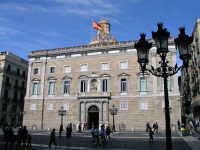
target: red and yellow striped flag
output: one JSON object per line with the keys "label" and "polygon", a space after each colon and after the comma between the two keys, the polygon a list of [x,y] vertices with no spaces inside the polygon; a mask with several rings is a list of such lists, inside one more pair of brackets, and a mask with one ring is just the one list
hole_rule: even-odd
{"label": "red and yellow striped flag", "polygon": [[99,24],[93,21],[92,22],[93,29],[100,30],[102,30],[102,26]]}

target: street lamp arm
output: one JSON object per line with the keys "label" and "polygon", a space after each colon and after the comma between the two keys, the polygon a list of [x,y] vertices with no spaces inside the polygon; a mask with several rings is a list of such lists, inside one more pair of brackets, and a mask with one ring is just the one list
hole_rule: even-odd
{"label": "street lamp arm", "polygon": [[[163,66],[161,65],[160,67],[154,68],[155,67],[151,66],[151,69],[145,68],[145,71],[149,71],[152,75],[160,77],[168,76],[172,76],[178,72],[183,66],[179,67],[177,67],[177,63],[174,67],[168,66],[166,66],[166,71],[167,69],[166,75],[163,71]],[[141,71],[143,71],[142,68]]]}

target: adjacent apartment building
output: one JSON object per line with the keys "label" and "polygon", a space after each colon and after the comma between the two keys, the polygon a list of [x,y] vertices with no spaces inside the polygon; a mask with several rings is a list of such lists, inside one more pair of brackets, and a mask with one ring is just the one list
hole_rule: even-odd
{"label": "adjacent apartment building", "polygon": [[185,122],[189,120],[194,120],[196,123],[200,121],[200,76],[200,31],[200,18],[197,18],[192,34],[193,38],[192,49],[192,57],[190,61],[190,65],[188,69],[188,74],[186,69],[182,69],[181,74],[181,89],[182,89],[180,93],[181,93],[182,107],[183,110],[182,117]]}
{"label": "adjacent apartment building", "polygon": [[22,123],[23,116],[24,112],[23,110],[24,104],[24,98],[26,94],[26,86],[28,66],[28,61],[25,60],[9,52],[0,52],[0,126],[4,123],[11,124],[17,126],[21,125]]}
{"label": "adjacent apartment building", "polygon": [[[116,130],[145,130],[147,121],[152,126],[154,122],[158,122],[160,130],[165,130],[165,119],[164,92],[163,79],[158,77],[153,76],[147,72],[143,76],[137,62],[137,53],[134,47],[136,40],[118,42],[110,33],[110,24],[106,19],[102,19],[100,23],[103,27],[103,32],[99,30],[96,36],[92,39],[88,45],[41,50],[32,51],[29,56],[29,64],[26,96],[24,109],[27,113],[24,116],[23,124],[30,128],[36,127],[39,129],[44,129],[59,128],[61,121],[61,116],[57,113],[63,105],[66,114],[63,118],[63,122],[64,128],[67,124],[72,123],[73,129],[77,129],[78,124],[86,123],[87,128],[91,128],[91,124],[93,121],[97,127],[103,123],[113,125],[113,116],[108,112],[114,103],[119,112],[114,116]],[[171,124],[176,126],[177,120],[181,118],[181,109],[179,100],[180,96],[178,85],[178,76],[176,75],[168,78],[168,87],[171,116]],[[169,52],[167,57],[170,65],[174,66],[177,62],[176,57],[176,52],[174,38],[170,36],[169,41]],[[150,51],[150,61],[148,67],[152,65],[155,67],[159,65],[160,60],[156,53],[156,49],[155,44],[151,38],[148,42],[153,42],[153,46]]]}

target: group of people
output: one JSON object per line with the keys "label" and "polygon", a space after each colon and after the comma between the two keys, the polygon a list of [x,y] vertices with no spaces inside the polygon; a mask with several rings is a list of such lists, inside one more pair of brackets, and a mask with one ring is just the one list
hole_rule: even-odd
{"label": "group of people", "polygon": [[102,123],[101,128],[99,131],[99,127],[94,125],[94,123],[92,123],[92,128],[91,132],[92,136],[92,142],[93,140],[96,145],[98,141],[101,145],[104,145],[105,144],[107,139],[109,139],[111,142],[112,138],[110,137],[110,133],[112,133],[112,132],[109,126],[104,127],[106,126],[103,124]]}
{"label": "group of people", "polygon": [[147,122],[146,125],[146,132],[149,132],[149,138],[150,136],[149,140],[150,144],[151,142],[154,143],[153,136],[154,133],[158,133],[156,134],[160,133],[158,131],[158,123],[157,122],[153,124],[153,127],[151,127],[149,122]]}
{"label": "group of people", "polygon": [[[27,148],[31,148],[31,136],[32,135],[28,134],[28,129],[27,131],[26,126],[21,127],[23,126],[21,126],[18,130],[17,135],[14,134],[12,127],[8,126],[6,126],[4,130],[3,128],[4,134],[4,138],[6,141],[5,147],[3,148],[7,149],[8,143],[10,144],[10,149],[12,149],[12,145],[16,142],[14,141],[17,141],[17,144],[16,149],[21,149],[21,144],[23,143],[22,147],[23,149]],[[26,143],[27,140],[27,145]]]}
{"label": "group of people", "polygon": [[[66,137],[71,137],[72,127],[72,123],[71,123],[67,125],[66,130]],[[63,125],[61,123],[59,130],[59,137],[61,138],[62,133],[63,129]]]}

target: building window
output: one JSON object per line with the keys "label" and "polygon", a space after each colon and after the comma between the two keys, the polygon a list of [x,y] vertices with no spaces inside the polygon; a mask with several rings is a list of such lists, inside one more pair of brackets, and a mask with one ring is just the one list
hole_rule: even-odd
{"label": "building window", "polygon": [[64,66],[64,73],[72,72],[71,71],[71,66]]}
{"label": "building window", "polygon": [[53,110],[53,105],[55,104],[51,103],[47,103],[47,110]]}
{"label": "building window", "polygon": [[87,85],[87,81],[85,80],[81,80],[80,83],[80,92],[86,92],[87,90],[86,91]]}
{"label": "building window", "polygon": [[121,78],[121,91],[119,92],[127,92],[127,79],[125,78]]}
{"label": "building window", "polygon": [[68,81],[64,81],[63,86],[63,94],[70,94],[70,82]]}
{"label": "building window", "polygon": [[38,83],[36,82],[33,83],[33,88],[32,93],[33,95],[37,95],[38,93]]}
{"label": "building window", "polygon": [[148,102],[140,102],[139,106],[140,104],[140,110],[148,110]]}
{"label": "building window", "polygon": [[50,73],[53,73],[51,74],[55,73],[55,67],[50,67]]}
{"label": "building window", "polygon": [[140,92],[146,92],[147,90],[147,78],[145,77],[140,77]]}
{"label": "building window", "polygon": [[69,103],[65,103],[63,104],[64,110],[69,110]]}
{"label": "building window", "polygon": [[128,61],[120,61],[120,69],[127,69],[128,67]]}
{"label": "building window", "polygon": [[101,62],[101,69],[104,70],[109,70],[109,64],[107,62],[103,62],[102,64]]}
{"label": "building window", "polygon": [[39,69],[38,68],[34,68],[33,73],[35,75],[39,74]]}
{"label": "building window", "polygon": [[89,70],[88,69],[88,65],[86,64],[81,64],[80,66],[81,72]]}
{"label": "building window", "polygon": [[36,110],[36,103],[32,103],[34,102],[30,103],[30,110]]}
{"label": "building window", "polygon": [[120,110],[128,110],[128,103],[126,102],[120,102]]}
{"label": "building window", "polygon": [[103,92],[107,92],[108,90],[108,79],[103,79],[102,82],[102,90]]}
{"label": "building window", "polygon": [[54,93],[55,82],[50,81],[49,83],[48,92],[49,95],[53,95]]}

